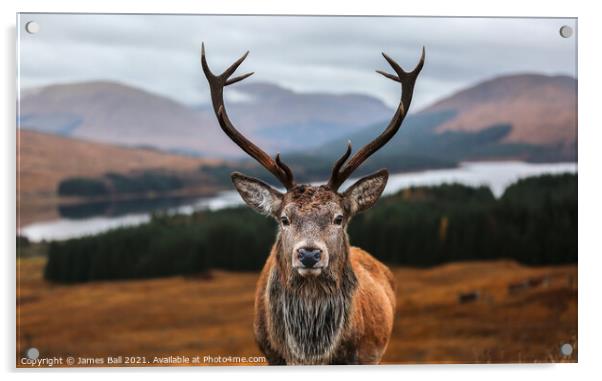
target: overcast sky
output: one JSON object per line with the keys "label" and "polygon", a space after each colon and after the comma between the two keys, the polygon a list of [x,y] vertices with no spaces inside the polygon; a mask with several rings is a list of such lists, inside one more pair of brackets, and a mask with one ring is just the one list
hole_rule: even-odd
{"label": "overcast sky", "polygon": [[[19,28],[20,50],[20,81],[22,89],[50,84],[94,80],[113,80],[143,88],[187,104],[196,105],[207,102],[209,94],[200,66],[200,44],[205,42],[209,63],[214,72],[220,72],[247,50],[252,52],[236,73],[256,72],[248,81],[270,81],[301,92],[363,93],[375,96],[392,106],[399,101],[399,86],[375,73],[375,69],[389,69],[380,52],[385,51],[407,69],[414,68],[422,46],[426,46],[426,64],[415,90],[414,111],[441,97],[474,83],[503,74],[533,72],[576,76],[576,37],[562,38],[558,29],[565,24],[577,28],[575,19],[446,18],[239,16],[114,15],[23,14],[20,18]],[[39,23],[40,31],[33,35],[24,32],[24,25],[32,19]]]}

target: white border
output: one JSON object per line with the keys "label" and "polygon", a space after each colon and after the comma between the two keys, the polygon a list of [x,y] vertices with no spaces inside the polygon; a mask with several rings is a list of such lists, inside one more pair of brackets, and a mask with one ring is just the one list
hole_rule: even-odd
{"label": "white border", "polygon": [[[601,34],[602,15],[596,11],[595,2],[562,1],[529,2],[522,0],[506,0],[497,2],[460,0],[446,1],[406,1],[366,0],[360,2],[312,0],[298,1],[213,1],[209,2],[178,0],[161,1],[109,0],[102,1],[52,0],[2,0],[0,4],[3,36],[2,72],[3,84],[0,96],[4,126],[2,130],[3,158],[3,181],[0,187],[3,215],[1,232],[3,245],[2,310],[7,312],[2,314],[3,343],[0,347],[3,370],[11,377],[66,379],[79,378],[104,379],[108,376],[144,372],[149,379],[164,379],[167,373],[175,373],[178,378],[233,377],[304,379],[317,376],[366,378],[372,371],[381,376],[428,379],[501,380],[529,377],[548,380],[589,379],[599,372],[600,325],[602,321],[599,291],[602,267],[599,233],[602,215],[599,190],[602,158],[600,154],[602,141],[601,132],[599,84],[601,67],[600,52],[596,39]],[[578,17],[579,35],[579,285],[579,364],[541,365],[456,365],[356,367],[338,367],[302,369],[215,368],[211,369],[153,369],[149,370],[129,369],[53,371],[14,371],[15,293],[15,35],[16,11],[27,12],[176,13],[252,14],[411,15],[461,16],[523,16]]]}

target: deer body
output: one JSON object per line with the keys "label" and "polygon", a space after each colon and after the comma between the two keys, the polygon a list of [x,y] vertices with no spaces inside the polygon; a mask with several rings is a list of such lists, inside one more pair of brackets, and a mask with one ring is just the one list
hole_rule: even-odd
{"label": "deer body", "polygon": [[221,128],[232,140],[282,182],[286,189],[284,193],[259,180],[236,172],[232,174],[233,184],[245,202],[258,212],[274,218],[279,222],[277,238],[258,281],[255,299],[255,314],[254,329],[257,343],[270,364],[374,364],[380,362],[392,331],[395,308],[395,288],[392,274],[386,266],[361,249],[350,246],[346,228],[354,215],[373,206],[383,192],[388,179],[388,171],[381,170],[360,179],[343,192],[337,190],[357,167],[392,138],[401,125],[411,102],[414,85],[424,63],[424,48],[418,66],[411,72],[406,72],[388,56],[383,54],[397,75],[380,72],[384,76],[401,84],[402,94],[399,105],[389,125],[377,138],[362,148],[351,159],[351,144],[334,166],[331,177],[327,184],[319,186],[296,184],[291,169],[282,162],[278,154],[273,159],[239,132],[229,119],[224,107],[223,88],[246,78],[253,73],[231,78],[234,72],[247,56],[248,52],[217,77],[209,68],[202,48],[202,66],[210,86],[213,106]]}

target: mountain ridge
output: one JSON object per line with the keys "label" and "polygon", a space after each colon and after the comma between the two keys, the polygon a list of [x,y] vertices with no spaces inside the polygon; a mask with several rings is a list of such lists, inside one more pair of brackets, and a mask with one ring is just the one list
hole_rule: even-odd
{"label": "mountain ridge", "polygon": [[[25,128],[94,141],[129,146],[149,146],[170,152],[225,158],[244,157],[239,148],[225,136],[217,124],[213,109],[208,105],[190,107],[153,93],[110,81],[92,81],[73,84],[60,84],[24,91],[29,94],[21,99],[20,125]],[[437,125],[426,124],[437,139],[464,136],[480,133],[494,126],[507,126],[502,137],[499,128],[495,134],[506,147],[519,145],[557,147],[566,158],[576,153],[576,97],[577,79],[564,75],[551,75],[528,73],[520,73],[494,77],[474,84],[447,96],[410,115],[398,135],[404,135],[414,117],[447,113],[445,120],[435,118]],[[344,141],[355,136],[376,136],[394,111],[378,99],[362,94],[299,93],[285,87],[267,82],[250,82],[235,86],[225,94],[230,117],[243,133],[267,151],[294,152],[301,150],[314,151],[337,141]]]}
{"label": "mountain ridge", "polygon": [[437,132],[452,131],[474,132],[492,124],[509,123],[513,128],[504,141],[510,143],[545,144],[558,144],[569,150],[576,140],[577,120],[577,79],[566,75],[551,75],[528,73],[520,73],[512,75],[499,76],[483,81],[452,94],[425,108],[420,112],[429,112],[447,110],[458,110],[457,115],[437,128]]}
{"label": "mountain ridge", "polygon": [[[124,84],[110,81],[90,81],[78,83],[57,84],[35,89],[24,89],[20,104],[20,124],[23,128],[106,143],[113,143],[129,146],[146,145],[172,152],[185,152],[199,155],[223,157],[240,156],[240,150],[223,134],[216,121],[213,110],[208,106],[189,107],[166,97]],[[273,84],[259,82],[248,84],[241,84],[225,94],[229,114],[241,131],[266,148],[279,150],[297,146],[296,137],[287,138],[286,133],[277,140],[271,139],[272,131],[291,129],[311,129],[316,135],[316,145],[335,136],[346,134],[381,119],[381,115],[389,113],[389,108],[380,100],[365,95],[351,94],[335,95],[324,93],[299,93]],[[237,95],[246,94],[249,99],[232,101]]]}

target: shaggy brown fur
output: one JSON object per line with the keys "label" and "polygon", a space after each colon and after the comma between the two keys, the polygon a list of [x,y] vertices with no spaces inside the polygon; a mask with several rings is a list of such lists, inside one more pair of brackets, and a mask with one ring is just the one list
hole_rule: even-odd
{"label": "shaggy brown fur", "polygon": [[286,205],[294,203],[300,212],[306,212],[319,209],[329,202],[334,202],[338,203],[342,202],[343,197],[337,193],[333,192],[325,186],[316,186],[298,185],[284,195],[284,200],[283,204]]}
{"label": "shaggy brown fur", "polygon": [[[306,363],[339,364],[378,364],[385,350],[392,331],[395,307],[394,280],[389,268],[358,247],[350,247],[348,257],[349,270],[356,282],[352,290],[345,290],[343,285],[335,286],[343,293],[350,291],[348,297],[349,307],[346,313],[344,330],[336,344],[321,357],[317,356],[310,359],[295,356],[282,338],[286,334],[282,318],[273,314],[273,304],[279,301],[270,300],[270,290],[276,281],[285,288],[288,283],[284,279],[286,272],[281,270],[278,258],[278,244],[275,244],[258,281],[255,302],[255,334],[259,347],[265,354],[270,364],[302,364]],[[273,279],[274,275],[281,279]]]}

